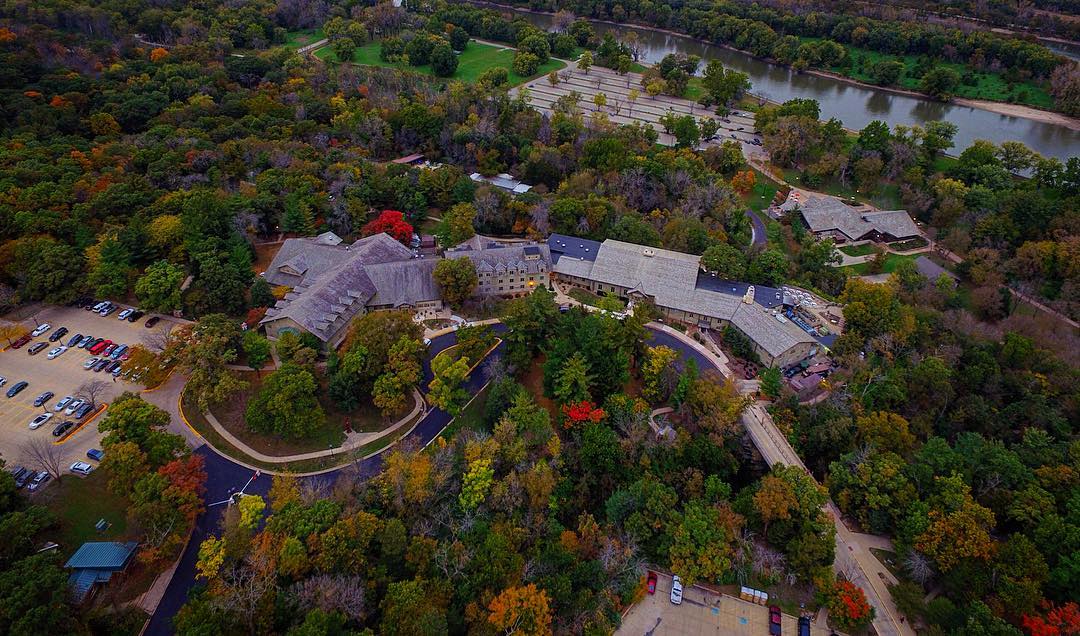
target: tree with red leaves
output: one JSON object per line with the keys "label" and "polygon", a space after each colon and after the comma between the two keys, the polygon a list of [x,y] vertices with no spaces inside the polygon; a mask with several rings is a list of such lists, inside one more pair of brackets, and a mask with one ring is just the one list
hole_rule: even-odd
{"label": "tree with red leaves", "polygon": [[604,410],[596,406],[591,402],[586,400],[562,406],[562,411],[566,418],[564,422],[564,427],[568,429],[585,422],[600,422],[607,416]]}
{"label": "tree with red leaves", "polygon": [[827,602],[830,618],[836,626],[847,631],[854,631],[870,623],[874,616],[873,609],[869,604],[863,591],[857,586],[849,581],[839,580],[834,583]]}
{"label": "tree with red leaves", "polygon": [[1044,601],[1043,606],[1046,611],[1046,616],[1032,615],[1025,615],[1022,619],[1022,626],[1029,631],[1032,636],[1068,636],[1080,634],[1080,606],[1074,602],[1069,602],[1059,607]]}
{"label": "tree with red leaves", "polygon": [[392,210],[383,210],[378,217],[363,226],[362,232],[365,237],[385,232],[396,240],[407,245],[411,240],[413,233],[413,226],[404,220],[403,212]]}

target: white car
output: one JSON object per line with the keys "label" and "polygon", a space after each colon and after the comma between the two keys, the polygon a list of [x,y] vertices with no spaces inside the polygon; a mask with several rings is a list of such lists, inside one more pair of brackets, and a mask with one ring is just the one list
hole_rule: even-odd
{"label": "white car", "polygon": [[5,377],[1,376],[0,377],[0,387],[2,387],[6,384],[7,380]]}
{"label": "white car", "polygon": [[65,415],[73,415],[75,411],[79,409],[85,402],[81,399],[76,399],[68,404],[65,410]]}
{"label": "white car", "polygon": [[83,475],[88,475],[93,470],[93,466],[85,462],[74,462],[70,467],[71,472]]}
{"label": "white car", "polygon": [[117,319],[122,321],[127,319],[129,315],[135,311],[129,308],[124,310],[120,312]]}
{"label": "white car", "polygon": [[683,586],[680,577],[676,575],[673,578],[670,600],[672,604],[681,605],[683,598]]}
{"label": "white car", "polygon": [[99,357],[91,357],[83,364],[83,368],[89,370],[99,361]]}
{"label": "white car", "polygon": [[54,407],[54,412],[60,412],[66,407],[74,400],[73,396],[68,395],[64,397],[59,401],[58,401]]}
{"label": "white car", "polygon": [[36,430],[49,421],[53,417],[53,413],[42,413],[33,419],[29,424],[29,428],[32,430]]}
{"label": "white car", "polygon": [[45,333],[51,329],[51,325],[48,323],[43,323],[30,333],[34,337],[40,336]]}
{"label": "white car", "polygon": [[56,358],[63,354],[68,348],[65,346],[58,346],[49,351],[47,355],[47,359],[51,360]]}

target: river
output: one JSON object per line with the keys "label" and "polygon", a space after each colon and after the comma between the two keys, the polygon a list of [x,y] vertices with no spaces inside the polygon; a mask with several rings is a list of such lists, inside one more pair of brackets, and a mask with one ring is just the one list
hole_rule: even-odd
{"label": "river", "polygon": [[[1011,140],[1020,141],[1040,154],[1065,160],[1080,153],[1080,132],[1060,125],[994,113],[986,110],[941,102],[849,83],[828,77],[796,72],[786,67],[775,65],[737,51],[713,45],[688,37],[647,29],[593,22],[598,35],[611,32],[621,39],[629,32],[636,32],[641,46],[641,64],[652,64],[672,52],[699,55],[703,60],[718,59],[725,66],[749,74],[753,93],[780,102],[795,98],[812,98],[820,103],[822,118],[839,118],[847,128],[858,130],[875,120],[882,120],[891,125],[922,125],[929,121],[948,120],[958,127],[952,154],[957,154],[978,139],[987,139],[997,144]],[[518,15],[546,31],[552,28],[552,16],[500,7],[500,10]]]}

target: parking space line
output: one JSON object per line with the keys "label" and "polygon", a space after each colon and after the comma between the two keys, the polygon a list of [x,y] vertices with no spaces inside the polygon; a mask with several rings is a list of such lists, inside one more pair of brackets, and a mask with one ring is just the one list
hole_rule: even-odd
{"label": "parking space line", "polygon": [[89,424],[108,408],[108,403],[103,403],[93,414],[88,416],[83,422],[79,424],[65,435],[58,440],[53,442],[54,445],[61,445],[65,443],[80,430]]}

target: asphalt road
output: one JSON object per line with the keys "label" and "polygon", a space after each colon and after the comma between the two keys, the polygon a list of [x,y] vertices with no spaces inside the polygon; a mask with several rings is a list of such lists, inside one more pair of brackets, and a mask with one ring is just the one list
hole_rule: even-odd
{"label": "asphalt road", "polygon": [[759,216],[750,210],[745,210],[744,212],[751,222],[752,228],[751,247],[759,246],[764,247],[767,241],[766,230],[764,223]]}

